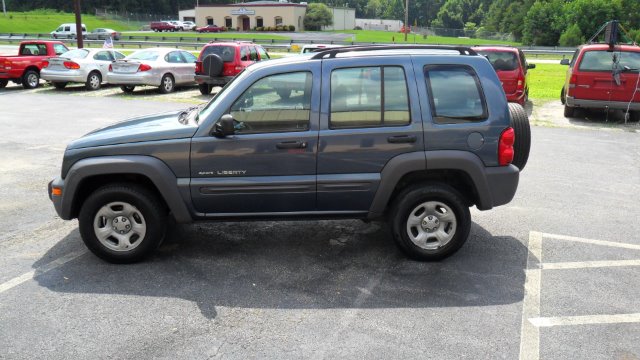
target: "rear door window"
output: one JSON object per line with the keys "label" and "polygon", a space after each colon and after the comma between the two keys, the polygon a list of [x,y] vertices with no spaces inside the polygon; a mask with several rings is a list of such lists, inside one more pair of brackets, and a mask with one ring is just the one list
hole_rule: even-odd
{"label": "rear door window", "polygon": [[180,55],[180,51],[174,51],[167,54],[164,59],[169,63],[183,63],[185,62],[181,54]]}
{"label": "rear door window", "polygon": [[435,123],[444,124],[450,124],[482,121],[488,118],[488,113],[485,100],[480,82],[476,73],[471,67],[464,65],[429,65],[424,68],[425,72],[426,83],[429,93],[432,114]]}
{"label": "rear door window", "polygon": [[194,55],[186,51],[182,51],[181,53],[187,63],[195,63],[197,59]]}
{"label": "rear door window", "polygon": [[204,59],[207,55],[214,54],[218,55],[222,58],[223,62],[233,62],[235,58],[236,48],[232,46],[208,46],[202,51],[201,59]]}

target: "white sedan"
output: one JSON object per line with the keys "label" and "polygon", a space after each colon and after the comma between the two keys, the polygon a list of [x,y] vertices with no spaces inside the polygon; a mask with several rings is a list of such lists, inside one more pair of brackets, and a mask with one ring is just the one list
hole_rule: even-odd
{"label": "white sedan", "polygon": [[109,71],[107,77],[107,81],[111,84],[121,85],[121,89],[125,92],[130,93],[134,91],[135,86],[142,85],[158,86],[161,93],[170,93],[179,85],[195,85],[194,77],[196,57],[192,54],[186,51],[173,48],[151,48],[137,51],[123,59],[115,61],[109,66]]}
{"label": "white sedan", "polygon": [[87,90],[98,90],[106,79],[109,66],[114,60],[121,59],[125,57],[122,53],[114,50],[98,49],[90,49],[83,48],[68,51],[57,57],[50,58],[46,60],[40,73],[42,79],[51,82],[58,89],[62,89],[69,83],[84,83]]}

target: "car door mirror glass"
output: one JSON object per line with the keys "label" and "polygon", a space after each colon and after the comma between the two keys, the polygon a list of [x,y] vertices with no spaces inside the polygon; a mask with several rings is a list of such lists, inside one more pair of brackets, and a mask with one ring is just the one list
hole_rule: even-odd
{"label": "car door mirror glass", "polygon": [[562,65],[568,65],[570,64],[570,60],[568,59],[562,59],[560,63]]}
{"label": "car door mirror glass", "polygon": [[536,65],[534,64],[528,64],[527,67],[527,69],[535,69],[536,67]]}

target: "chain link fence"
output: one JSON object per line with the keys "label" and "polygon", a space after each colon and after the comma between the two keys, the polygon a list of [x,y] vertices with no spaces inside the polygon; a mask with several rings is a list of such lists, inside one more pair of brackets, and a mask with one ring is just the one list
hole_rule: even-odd
{"label": "chain link fence", "polygon": [[457,29],[445,28],[423,27],[412,27],[412,32],[419,34],[424,37],[433,36],[453,37],[464,38],[472,38],[503,41],[515,41],[513,34],[507,33],[490,32],[481,27],[474,29]]}
{"label": "chain link fence", "polygon": [[95,15],[98,17],[109,20],[114,20],[126,23],[130,26],[138,28],[142,30],[148,29],[150,22],[154,21],[173,20],[177,19],[177,14],[163,14],[141,13],[136,13],[106,9],[95,9]]}

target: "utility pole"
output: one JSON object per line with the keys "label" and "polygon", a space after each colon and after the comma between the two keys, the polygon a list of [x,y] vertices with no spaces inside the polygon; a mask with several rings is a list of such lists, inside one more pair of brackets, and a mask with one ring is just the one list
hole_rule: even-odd
{"label": "utility pole", "polygon": [[409,0],[406,0],[405,10],[404,29],[404,41],[407,42],[408,24],[408,14]]}
{"label": "utility pole", "polygon": [[74,0],[74,6],[76,25],[76,34],[77,44],[78,48],[83,48],[83,33],[81,17],[80,8],[80,0]]}
{"label": "utility pole", "polygon": [[6,17],[7,15],[5,4],[5,0],[2,0],[2,4],[4,16]]}

